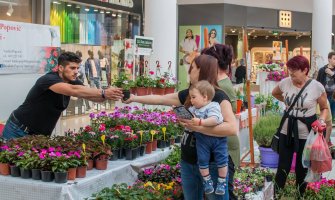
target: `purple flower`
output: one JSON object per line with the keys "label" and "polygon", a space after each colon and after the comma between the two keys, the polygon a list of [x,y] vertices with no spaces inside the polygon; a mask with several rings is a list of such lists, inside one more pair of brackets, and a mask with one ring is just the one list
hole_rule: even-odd
{"label": "purple flower", "polygon": [[45,154],[40,153],[39,156],[40,159],[45,159]]}
{"label": "purple flower", "polygon": [[48,150],[50,152],[54,152],[55,150],[55,148],[53,147],[49,147]]}
{"label": "purple flower", "polygon": [[9,150],[9,148],[6,144],[5,146],[2,146],[1,149],[4,150]]}
{"label": "purple flower", "polygon": [[56,157],[56,154],[53,152],[52,152],[48,154],[50,155],[48,156],[52,157]]}
{"label": "purple flower", "polygon": [[76,151],[75,153],[74,151],[74,155],[78,158],[82,157],[81,156],[80,153]]}
{"label": "purple flower", "polygon": [[18,153],[19,158],[20,157],[24,155],[24,151],[23,153],[22,151]]}
{"label": "purple flower", "polygon": [[62,153],[58,152],[57,152],[54,154],[58,157],[61,157],[62,155]]}
{"label": "purple flower", "polygon": [[95,114],[94,113],[90,113],[89,117],[92,119],[96,118],[95,117]]}

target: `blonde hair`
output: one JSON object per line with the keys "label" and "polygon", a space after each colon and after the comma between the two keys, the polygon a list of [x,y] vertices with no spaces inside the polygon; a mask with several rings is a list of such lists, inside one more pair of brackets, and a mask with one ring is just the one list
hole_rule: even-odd
{"label": "blonde hair", "polygon": [[211,101],[214,97],[215,93],[215,89],[214,89],[213,85],[212,85],[206,80],[201,80],[203,81],[199,81],[196,83],[191,85],[189,89],[190,90],[197,89],[200,93],[203,96],[207,96],[208,100],[210,100]]}

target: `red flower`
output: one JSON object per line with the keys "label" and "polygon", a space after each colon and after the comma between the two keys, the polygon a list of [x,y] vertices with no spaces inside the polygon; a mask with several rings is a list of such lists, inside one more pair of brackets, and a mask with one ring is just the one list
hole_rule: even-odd
{"label": "red flower", "polygon": [[166,79],[161,78],[160,81],[160,83],[164,84],[165,80]]}
{"label": "red flower", "polygon": [[150,76],[151,75],[154,75],[154,72],[153,71],[149,71]]}

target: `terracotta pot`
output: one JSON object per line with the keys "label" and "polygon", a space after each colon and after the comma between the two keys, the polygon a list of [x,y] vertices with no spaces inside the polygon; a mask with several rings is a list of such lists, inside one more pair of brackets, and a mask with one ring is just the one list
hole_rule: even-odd
{"label": "terracotta pot", "polygon": [[157,147],[157,139],[156,139],[152,141],[152,151],[156,151]]}
{"label": "terracotta pot", "polygon": [[136,95],[136,88],[135,87],[131,87],[130,89],[130,93],[134,95]]}
{"label": "terracotta pot", "polygon": [[175,92],[175,87],[168,87],[170,88],[165,88],[165,94],[170,94]]}
{"label": "terracotta pot", "polygon": [[146,146],[145,153],[147,154],[151,154],[152,150],[152,142],[148,142],[147,144],[146,142]]}
{"label": "terracotta pot", "polygon": [[82,178],[86,177],[87,166],[79,166],[78,168],[77,166],[76,174],[76,178]]}
{"label": "terracotta pot", "polygon": [[94,163],[92,159],[89,159],[88,162],[87,170],[92,170],[93,168]]}
{"label": "terracotta pot", "polygon": [[156,88],[152,88],[152,94],[157,95],[164,95],[165,93],[165,88],[158,88],[154,87]]}
{"label": "terracotta pot", "polygon": [[106,170],[107,168],[108,160],[107,159],[105,160],[96,159],[95,162],[95,168],[98,170]]}
{"label": "terracotta pot", "polygon": [[76,176],[76,172],[77,168],[69,168],[68,171],[68,180],[75,180]]}
{"label": "terracotta pot", "polygon": [[0,163],[0,173],[1,175],[5,175],[6,176],[10,174],[10,167],[8,163]]}
{"label": "terracotta pot", "polygon": [[137,96],[144,96],[148,94],[148,88],[142,87],[138,87],[137,86],[136,91]]}

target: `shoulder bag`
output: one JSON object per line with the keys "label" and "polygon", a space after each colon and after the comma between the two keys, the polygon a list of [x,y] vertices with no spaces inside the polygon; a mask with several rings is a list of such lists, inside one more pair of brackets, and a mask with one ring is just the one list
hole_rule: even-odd
{"label": "shoulder bag", "polygon": [[272,150],[278,153],[279,153],[279,140],[280,132],[285,121],[287,119],[290,112],[300,96],[304,90],[309,84],[312,80],[313,79],[309,79],[305,84],[301,90],[300,90],[298,94],[295,98],[293,102],[288,109],[288,110],[285,111],[280,123],[279,128],[278,126],[277,131],[274,135],[271,142],[271,146]]}

